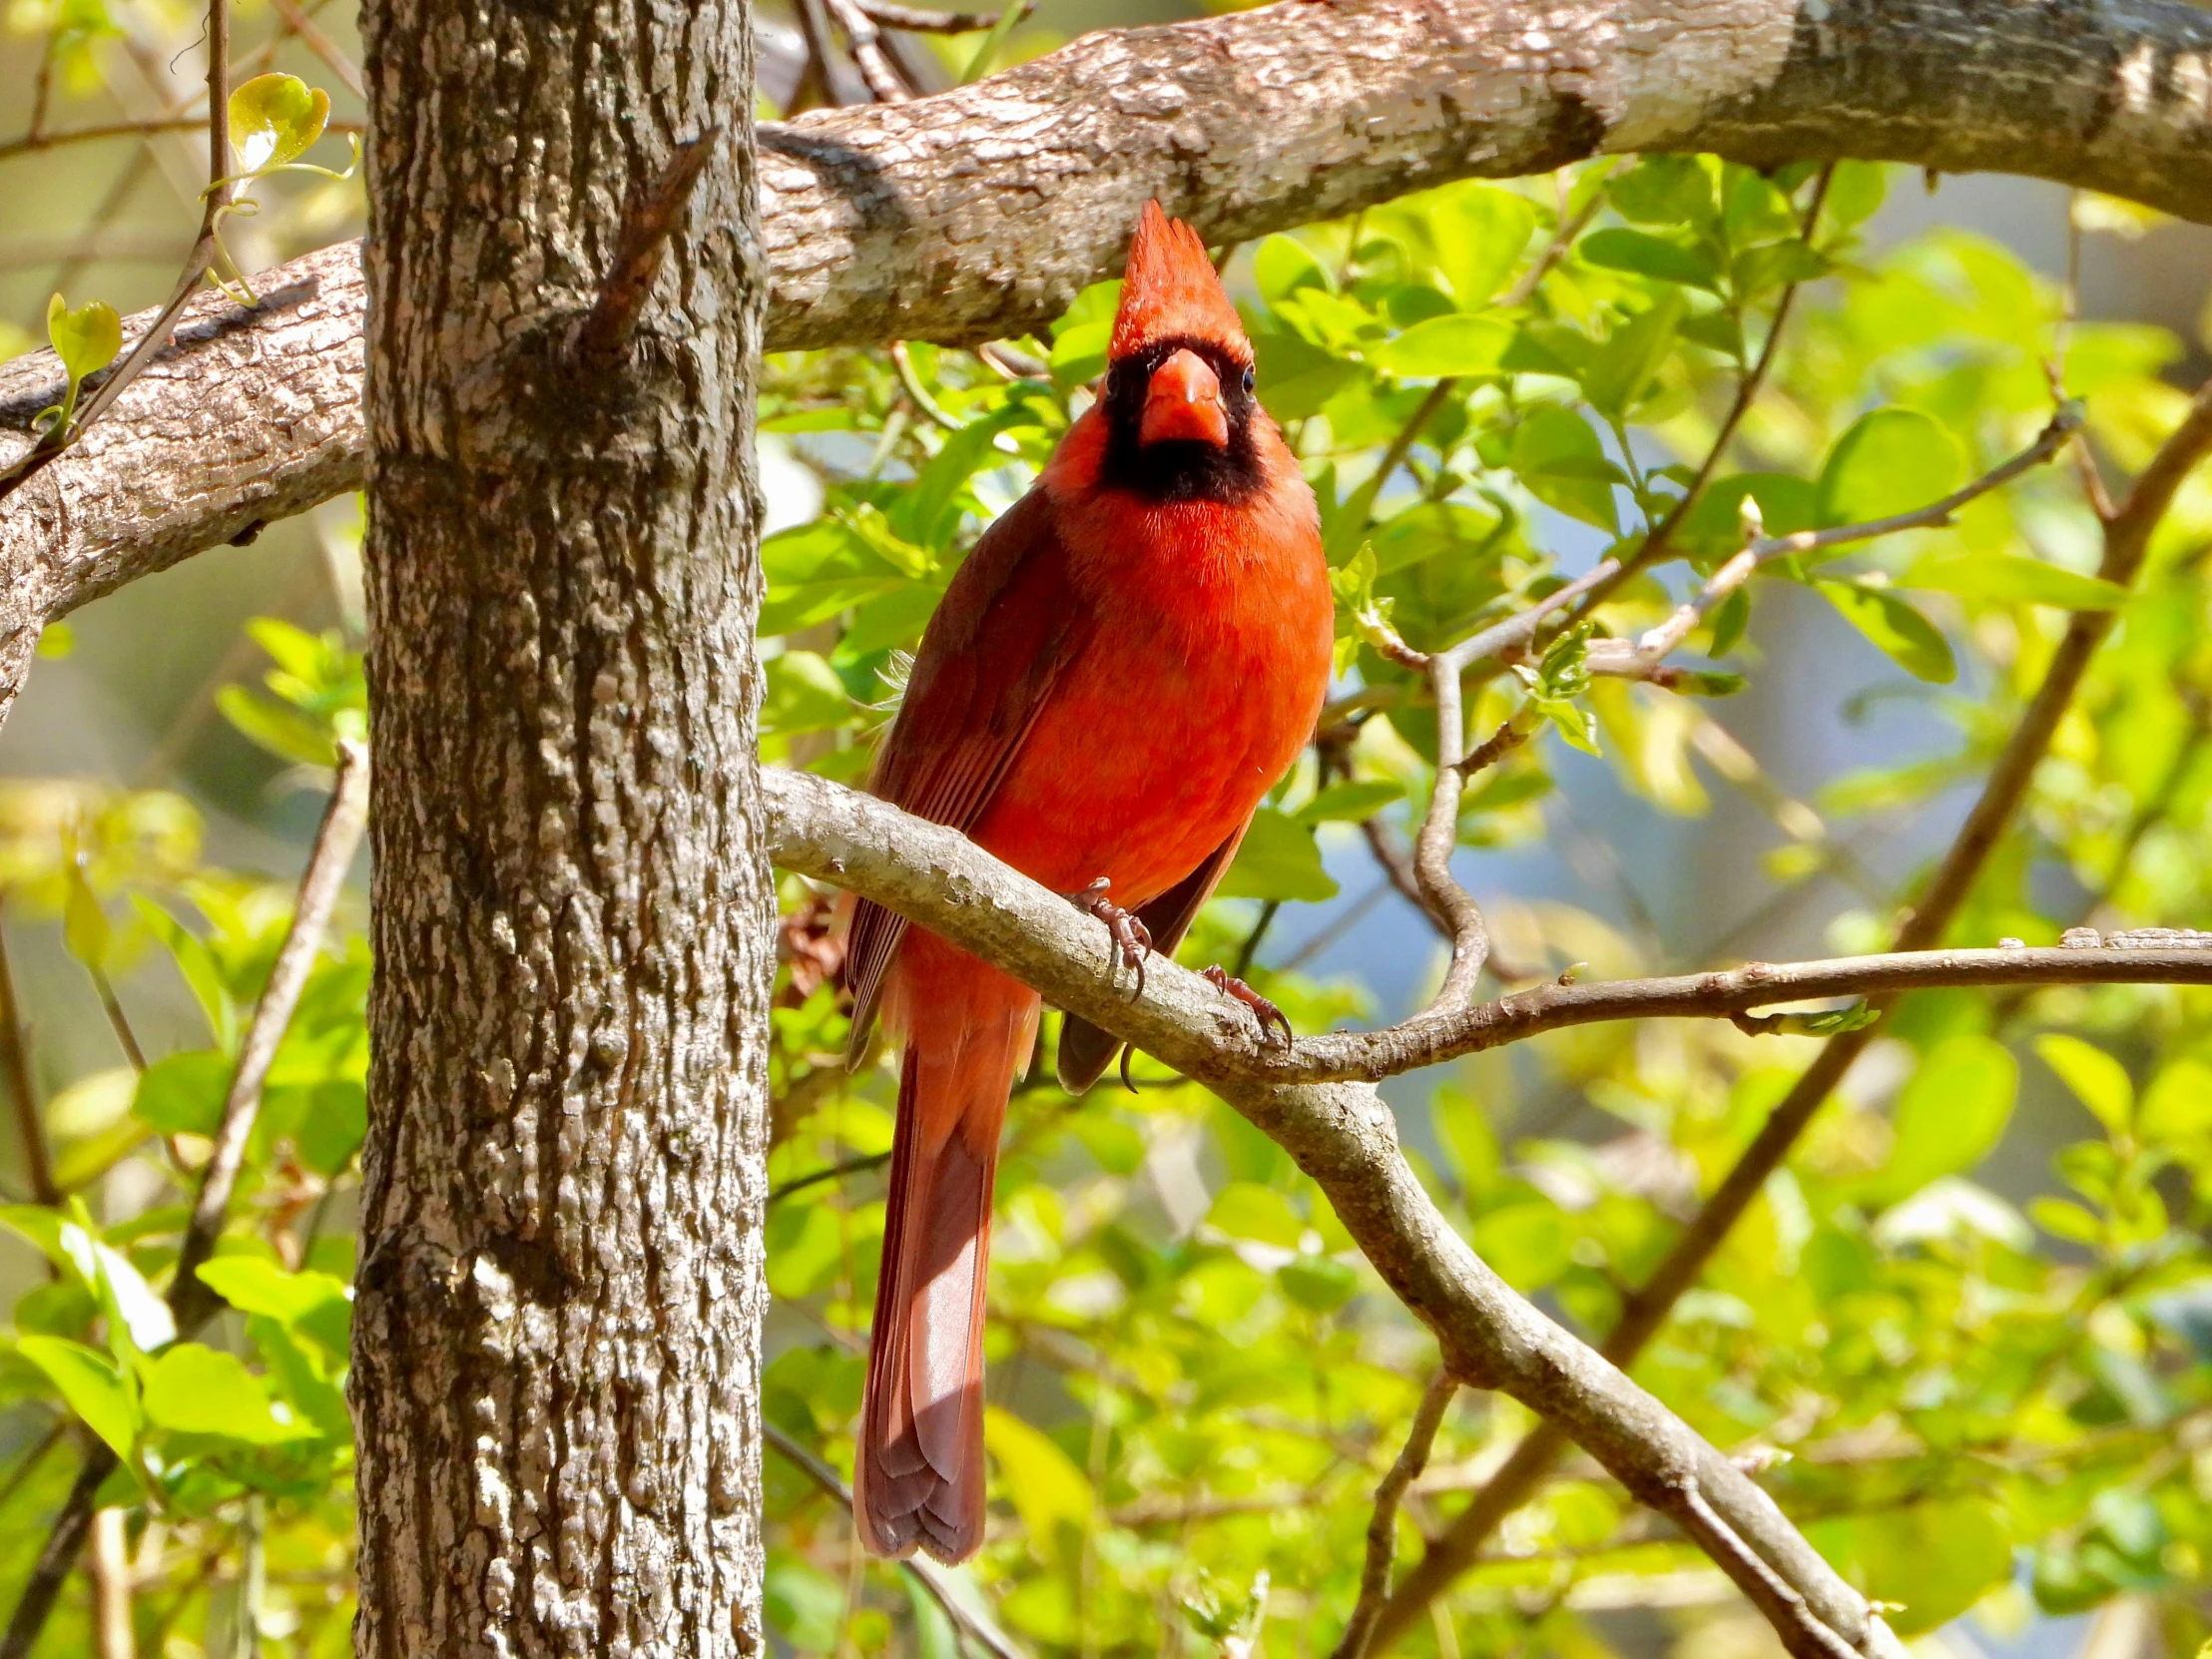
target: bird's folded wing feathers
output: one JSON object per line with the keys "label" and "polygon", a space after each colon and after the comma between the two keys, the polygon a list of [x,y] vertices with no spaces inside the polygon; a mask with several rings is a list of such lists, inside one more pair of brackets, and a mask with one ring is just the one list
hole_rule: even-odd
{"label": "bird's folded wing feathers", "polygon": [[[1043,488],[1034,488],[989,528],[954,577],[922,641],[900,707],[870,775],[870,792],[918,817],[966,831],[980,820],[1054,684],[1092,636],[1089,614],[1070,587],[1058,546],[1054,504]],[[854,1001],[848,1054],[856,1057],[865,1044],[886,969],[907,926],[905,919],[864,899],[857,904],[847,937],[846,980]]]}

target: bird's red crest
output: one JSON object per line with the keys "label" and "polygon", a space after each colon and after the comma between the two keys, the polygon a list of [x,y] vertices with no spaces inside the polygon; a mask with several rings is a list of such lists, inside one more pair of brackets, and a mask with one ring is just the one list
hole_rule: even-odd
{"label": "bird's red crest", "polygon": [[1109,351],[1116,361],[1133,355],[1155,341],[1179,337],[1201,337],[1249,356],[1249,348],[1240,320],[1197,234],[1185,223],[1168,218],[1156,202],[1147,202],[1129,252],[1122,293]]}

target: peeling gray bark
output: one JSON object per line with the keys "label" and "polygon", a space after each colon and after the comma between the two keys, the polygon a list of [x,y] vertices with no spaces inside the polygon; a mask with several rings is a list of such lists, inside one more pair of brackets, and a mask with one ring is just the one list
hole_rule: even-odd
{"label": "peeling gray bark", "polygon": [[[371,115],[367,396],[374,985],[353,1373],[360,1524],[358,1654],[384,1658],[764,1654],[758,1406],[768,998],[773,968],[774,892],[763,854],[755,735],[758,488],[751,461],[764,277],[755,218],[748,7],[543,0],[527,7],[372,0],[363,18]],[[569,345],[615,256],[625,194],[658,178],[676,145],[723,125],[635,335],[607,371],[577,376]]]}
{"label": "peeling gray bark", "polygon": [[[978,84],[902,105],[826,111],[762,128],[762,192],[772,289],[766,339],[772,350],[908,337],[967,343],[1037,327],[1119,261],[1139,207],[1155,196],[1214,242],[1245,240],[1457,178],[1523,175],[1604,151],[1709,150],[1756,165],[1847,155],[1955,171],[2010,171],[2100,190],[2212,224],[2212,13],[2172,0],[1569,0],[1536,7],[1519,0],[1295,0],[1263,10],[1165,27],[1098,33]],[[178,342],[105,420],[111,434],[62,459],[0,509],[0,718],[17,679],[18,636],[129,579],[357,484],[361,439],[346,388],[357,378],[360,288],[346,268],[354,250],[332,248],[265,276],[270,304],[249,317],[212,295],[196,309],[201,334]],[[19,450],[23,426],[60,388],[50,352],[0,367],[0,465]]]}

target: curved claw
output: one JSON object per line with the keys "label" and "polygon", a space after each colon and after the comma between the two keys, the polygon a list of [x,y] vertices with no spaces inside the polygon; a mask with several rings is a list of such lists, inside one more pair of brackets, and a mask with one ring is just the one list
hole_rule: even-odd
{"label": "curved claw", "polygon": [[1295,1042],[1295,1034],[1288,1018],[1278,1006],[1217,964],[1203,970],[1202,975],[1209,983],[1252,1009],[1260,1026],[1263,1043],[1272,1046],[1276,1040],[1275,1027],[1280,1027],[1282,1045],[1288,1047]]}
{"label": "curved claw", "polygon": [[1080,909],[1097,917],[1106,924],[1116,949],[1120,967],[1133,970],[1136,981],[1129,1000],[1141,997],[1145,983],[1145,962],[1152,949],[1152,938],[1144,922],[1134,913],[1111,902],[1107,896],[1111,879],[1102,876],[1095,879],[1078,891],[1064,895]]}

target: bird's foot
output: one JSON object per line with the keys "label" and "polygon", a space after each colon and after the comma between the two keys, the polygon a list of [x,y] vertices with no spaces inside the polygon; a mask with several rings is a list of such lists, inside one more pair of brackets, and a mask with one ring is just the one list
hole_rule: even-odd
{"label": "bird's foot", "polygon": [[1218,989],[1251,1008],[1259,1022],[1263,1043],[1272,1045],[1275,1039],[1274,1028],[1280,1025],[1281,1041],[1287,1047],[1295,1041],[1295,1034],[1288,1018],[1278,1006],[1218,964],[1203,969],[1202,976]]}
{"label": "bird's foot", "polygon": [[1120,967],[1135,971],[1135,983],[1131,1001],[1142,995],[1145,981],[1145,961],[1153,946],[1149,930],[1136,914],[1113,903],[1107,896],[1110,886],[1109,878],[1100,876],[1078,891],[1063,895],[1078,908],[1098,918],[1107,926],[1115,947]]}

